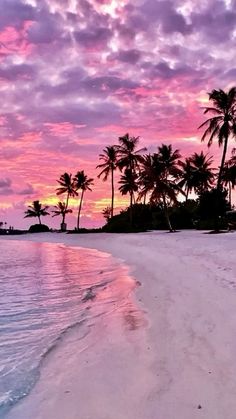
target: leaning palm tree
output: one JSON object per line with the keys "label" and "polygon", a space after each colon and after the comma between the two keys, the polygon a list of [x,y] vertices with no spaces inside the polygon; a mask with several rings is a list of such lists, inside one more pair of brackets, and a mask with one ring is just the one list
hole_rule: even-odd
{"label": "leaning palm tree", "polygon": [[87,174],[86,176],[84,172],[85,171],[78,171],[73,180],[73,184],[76,191],[81,190],[81,194],[78,212],[77,223],[77,228],[79,231],[80,225],[80,217],[82,206],[84,195],[84,194],[87,190],[92,191],[91,187],[93,184],[93,178],[88,178]]}
{"label": "leaning palm tree", "polygon": [[133,222],[133,211],[134,197],[134,193],[138,191],[138,175],[133,171],[129,168],[126,168],[123,175],[122,175],[120,180],[119,183],[121,186],[120,185],[119,190],[123,196],[129,194],[130,196],[130,223],[132,226]]}
{"label": "leaning palm tree", "polygon": [[41,221],[41,216],[44,216],[49,215],[49,212],[47,211],[49,207],[50,206],[45,206],[43,207],[41,203],[37,200],[35,201],[33,201],[32,205],[29,205],[27,211],[26,209],[24,218],[28,218],[37,217],[40,225],[42,224]]}
{"label": "leaning palm tree", "polygon": [[[75,189],[74,184],[72,180],[72,175],[65,172],[63,175],[61,175],[59,180],[57,180],[60,186],[55,190],[57,191],[56,194],[59,195],[66,194],[66,202],[65,206],[66,210],[68,208],[69,200],[70,197],[74,197],[77,196],[77,193]],[[64,230],[66,230],[65,217],[64,218],[64,222],[62,226],[60,227]]]}
{"label": "leaning palm tree", "polygon": [[201,124],[199,128],[205,127],[206,129],[201,139],[203,142],[208,136],[208,147],[211,146],[214,139],[217,138],[219,147],[223,146],[223,150],[217,183],[217,190],[219,191],[221,187],[222,179],[222,175],[226,157],[228,143],[230,136],[235,137],[236,135],[236,87],[232,87],[228,92],[221,90],[213,90],[209,95],[209,99],[212,103],[212,107],[205,107],[204,114],[210,113],[214,115]]}
{"label": "leaning palm tree", "polygon": [[96,167],[102,169],[98,176],[98,178],[103,177],[103,181],[107,181],[107,180],[110,174],[111,176],[111,188],[112,192],[111,201],[111,217],[113,217],[114,207],[114,172],[117,166],[117,147],[115,146],[107,146],[103,151],[103,153],[99,155],[99,160],[100,160],[104,161]]}
{"label": "leaning palm tree", "polygon": [[54,208],[52,211],[53,214],[52,217],[58,216],[62,216],[61,230],[63,230],[63,227],[65,223],[65,218],[66,214],[74,212],[72,210],[67,208],[66,205],[66,203],[62,202],[58,202],[58,203]]}

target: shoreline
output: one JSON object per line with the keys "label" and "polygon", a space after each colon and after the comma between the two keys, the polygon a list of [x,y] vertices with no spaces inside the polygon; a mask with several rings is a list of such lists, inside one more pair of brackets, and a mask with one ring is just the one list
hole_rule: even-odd
{"label": "shoreline", "polygon": [[[234,362],[236,326],[236,266],[234,254],[235,234],[212,236],[197,232],[186,231],[173,235],[157,232],[123,235],[106,234],[75,236],[53,233],[31,236],[30,241],[44,241],[95,249],[103,251],[124,262],[130,269],[131,275],[142,283],[135,292],[135,297],[147,313],[149,326],[141,331],[139,338],[132,339],[132,334],[126,336],[121,327],[118,342],[108,325],[99,325],[110,331],[103,341],[102,349],[95,355],[91,353],[91,364],[95,363],[94,369],[84,368],[78,370],[79,356],[74,361],[74,369],[80,374],[69,377],[58,367],[62,384],[69,381],[82,391],[81,382],[87,383],[87,393],[82,395],[89,400],[89,405],[79,397],[80,393],[74,397],[58,399],[49,416],[43,416],[43,409],[36,418],[77,419],[82,405],[84,418],[96,417],[100,419],[113,417],[134,419],[185,419],[202,417],[206,419],[234,419],[236,414],[235,392],[236,388],[236,366]],[[29,240],[28,236],[8,237],[3,240]],[[102,389],[91,384],[95,376]],[[123,361],[120,360],[119,344],[123,351]],[[29,402],[30,396],[21,402],[19,406]],[[111,385],[106,386],[103,379],[104,375]],[[112,379],[111,374],[112,369],[116,379]],[[123,373],[122,369],[127,368],[127,374]],[[110,355],[111,364],[107,361]],[[114,391],[117,395],[114,401]]]}

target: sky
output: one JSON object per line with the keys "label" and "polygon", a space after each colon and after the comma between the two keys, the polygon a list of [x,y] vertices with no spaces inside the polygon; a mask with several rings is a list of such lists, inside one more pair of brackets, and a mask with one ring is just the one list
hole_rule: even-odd
{"label": "sky", "polygon": [[[86,193],[81,226],[97,227],[103,223],[102,209],[110,204],[110,184],[97,179],[98,156],[105,146],[117,143],[119,137],[128,132],[134,136],[140,136],[140,147],[146,146],[153,153],[161,143],[172,143],[174,148],[178,148],[184,157],[195,151],[207,151],[207,146],[200,141],[202,132],[197,128],[205,119],[202,108],[208,104],[208,92],[215,88],[227,89],[235,85],[236,68],[235,57],[236,23],[236,0],[54,0],[0,0],[0,220],[19,228],[28,227],[33,220],[23,218],[27,205],[38,199],[51,207],[59,201],[55,193],[58,178],[65,172],[75,174],[79,169],[95,179],[92,192]],[[75,227],[77,200],[71,202],[74,212],[68,219],[69,228]],[[221,151],[216,144],[209,151],[210,155],[214,154],[218,167]],[[128,202],[116,192],[116,212]],[[47,217],[44,222],[53,227],[60,225],[60,219]],[[117,181],[120,173],[116,173]]]}

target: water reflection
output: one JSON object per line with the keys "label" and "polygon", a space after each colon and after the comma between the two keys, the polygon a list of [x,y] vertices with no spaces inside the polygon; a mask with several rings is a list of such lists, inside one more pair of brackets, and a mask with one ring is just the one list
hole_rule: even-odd
{"label": "water reflection", "polygon": [[[1,404],[7,404],[10,399],[16,400],[29,391],[37,376],[41,358],[61,335],[73,324],[83,324],[85,328],[89,320],[93,321],[99,316],[103,315],[107,316],[108,321],[112,321],[113,315],[118,315],[123,319],[126,330],[134,331],[143,325],[143,315],[130,298],[131,292],[136,286],[135,281],[130,277],[126,268],[121,265],[108,255],[97,251],[71,247],[56,244],[10,241],[0,241],[0,302],[0,370],[5,372],[0,378],[0,416],[1,414]],[[84,295],[89,293],[94,297],[84,299]]]}

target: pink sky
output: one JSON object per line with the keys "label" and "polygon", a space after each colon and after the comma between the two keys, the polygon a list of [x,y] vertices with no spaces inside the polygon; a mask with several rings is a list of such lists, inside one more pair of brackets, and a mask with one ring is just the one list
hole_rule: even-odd
{"label": "pink sky", "polygon": [[[0,119],[1,157],[0,176],[0,219],[16,227],[28,227],[32,220],[23,218],[27,204],[37,199],[52,206],[59,200],[55,195],[56,181],[64,171],[75,174],[79,170],[84,170],[91,177],[97,177],[98,155],[106,145],[117,143],[118,137],[128,132],[132,135],[140,135],[140,146],[147,146],[152,153],[162,142],[171,143],[185,156],[194,151],[207,150],[206,145],[200,143],[201,132],[197,128],[204,119],[202,108],[207,102],[207,93],[214,88],[227,89],[235,84],[236,67],[235,60],[236,12],[236,1],[210,0],[15,0],[0,0],[0,92],[1,102]],[[110,184],[95,179],[94,190],[86,196],[81,226],[98,226],[104,221],[100,211],[110,203]],[[126,206],[126,200],[116,192],[116,207]],[[61,220],[49,217],[44,219],[49,226],[57,226]],[[215,166],[219,163],[219,151],[216,145],[210,151],[216,158]],[[76,207],[73,215],[68,219],[70,228],[75,226]]]}

